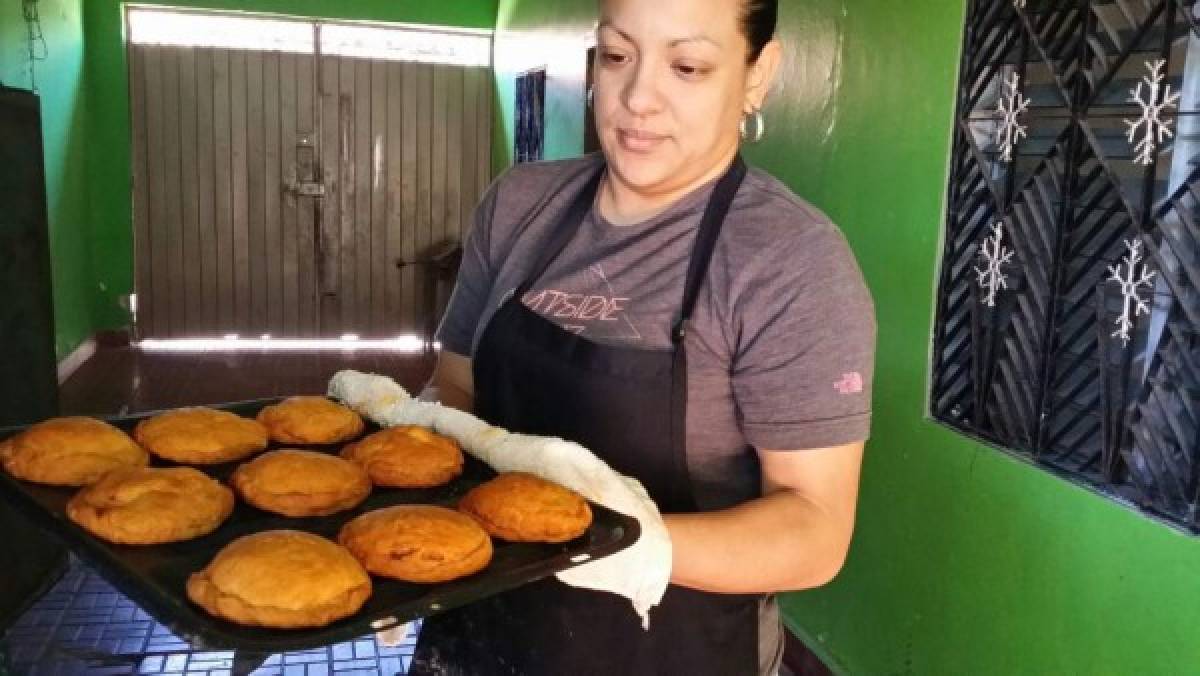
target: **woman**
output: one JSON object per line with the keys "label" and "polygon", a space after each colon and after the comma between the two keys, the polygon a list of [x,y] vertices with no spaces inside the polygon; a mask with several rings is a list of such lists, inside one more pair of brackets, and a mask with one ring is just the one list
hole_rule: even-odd
{"label": "woman", "polygon": [[645,485],[663,512],[673,547],[672,584],[645,632],[627,600],[544,580],[426,621],[411,673],[623,674],[747,674],[775,672],[782,652],[782,631],[772,593],[816,587],[832,579],[844,561],[853,526],[860,461],[868,427],[874,329],[871,301],[853,257],[836,227],[765,172],[746,169],[738,154],[741,133],[756,137],[762,130],[761,106],[780,62],[781,47],[774,38],[777,2],[769,0],[601,0],[593,102],[601,155],[515,167],[495,182],[478,208],[457,286],[439,334],[443,349],[433,381],[443,401],[515,431],[572,438]]}

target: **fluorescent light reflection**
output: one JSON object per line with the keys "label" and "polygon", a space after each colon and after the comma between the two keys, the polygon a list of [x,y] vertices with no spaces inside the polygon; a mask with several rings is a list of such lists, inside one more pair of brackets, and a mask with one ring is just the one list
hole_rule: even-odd
{"label": "fluorescent light reflection", "polygon": [[[277,339],[266,335],[254,338],[241,338],[234,334],[229,334],[221,338],[147,339],[135,343],[138,349],[149,352],[218,352],[241,351],[253,352],[274,351],[304,352],[362,350],[376,350],[406,353],[420,353],[427,349],[427,344],[418,336],[409,334],[390,339],[361,339],[353,334],[347,334],[338,339],[313,340],[309,339]],[[432,344],[435,350],[441,349],[440,341]]]}

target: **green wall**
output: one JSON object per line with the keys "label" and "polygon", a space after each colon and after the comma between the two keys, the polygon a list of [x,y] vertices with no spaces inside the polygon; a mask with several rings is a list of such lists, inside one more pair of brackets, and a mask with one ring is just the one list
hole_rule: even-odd
{"label": "green wall", "polygon": [[[92,310],[93,278],[87,243],[88,232],[87,183],[85,159],[86,119],[88,112],[84,72],[83,0],[39,0],[42,30],[47,48],[47,59],[35,63],[36,78],[41,98],[47,199],[52,256],[56,333],[56,351],[61,359],[91,333],[93,328]],[[5,0],[0,6],[0,81],[8,86],[29,89],[31,85],[26,29],[19,0]]]}
{"label": "green wall", "polygon": [[[92,212],[91,239],[98,293],[92,298],[97,323],[106,329],[127,326],[129,318],[120,301],[133,287],[133,260],[129,109],[127,68],[123,40],[122,3],[117,0],[88,0],[86,7],[88,73],[92,96],[88,167]],[[155,4],[175,6],[276,13],[297,16],[402,22],[491,29],[496,15],[496,0],[338,0],[169,0]]]}
{"label": "green wall", "polygon": [[[926,414],[928,358],[955,82],[965,2],[958,0],[784,0],[780,28],[789,53],[782,78],[766,108],[767,140],[746,153],[751,162],[772,172],[831,215],[848,236],[875,296],[880,330],[873,434],[865,463],[859,523],[848,565],[834,583],[822,589],[785,597],[787,622],[838,671],[856,674],[1177,674],[1200,672],[1200,542],[928,421]],[[512,75],[544,44],[548,72],[547,156],[567,156],[582,150],[583,32],[593,24],[594,0],[500,0],[497,63],[505,142],[511,147]]]}

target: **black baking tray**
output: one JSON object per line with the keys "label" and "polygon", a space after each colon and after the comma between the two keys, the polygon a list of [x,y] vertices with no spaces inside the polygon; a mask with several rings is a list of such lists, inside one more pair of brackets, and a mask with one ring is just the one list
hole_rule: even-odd
{"label": "black baking tray", "polygon": [[[463,475],[448,485],[430,489],[394,489],[377,487],[363,504],[352,510],[326,517],[288,518],[265,512],[238,500],[230,518],[214,533],[190,541],[150,546],[115,545],[95,538],[66,518],[65,505],[76,489],[38,485],[17,480],[0,471],[0,497],[59,538],[97,572],[181,638],[201,649],[229,649],[267,653],[309,649],[344,641],[491,596],[628,547],[641,535],[637,520],[592,503],[593,523],[581,538],[562,544],[509,543],[494,539],[494,556],[488,567],[475,575],[436,585],[412,584],[373,576],[373,594],[358,613],[323,628],[303,630],[282,630],[243,626],[212,617],[187,599],[184,586],[189,575],[205,566],[222,547],[239,536],[266,530],[285,528],[311,532],[334,540],[343,523],[367,511],[397,504],[429,504],[453,506],[468,489],[496,475],[487,465],[467,454]],[[279,398],[210,406],[250,417]],[[130,432],[139,420],[156,415],[158,411],[103,419]],[[237,463],[195,467],[226,483]],[[26,428],[22,427],[0,428],[0,441]],[[152,457],[151,466],[171,466],[175,464]],[[337,447],[304,447],[334,453]],[[379,429],[368,424],[367,434]]]}

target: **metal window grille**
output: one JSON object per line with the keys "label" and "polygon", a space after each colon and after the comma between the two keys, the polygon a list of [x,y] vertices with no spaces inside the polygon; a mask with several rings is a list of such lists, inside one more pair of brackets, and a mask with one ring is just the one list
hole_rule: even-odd
{"label": "metal window grille", "polygon": [[1200,532],[1200,345],[1200,31],[1195,0],[969,0],[964,35],[934,339],[931,409],[936,420],[1025,457],[1038,465],[1192,532]]}

